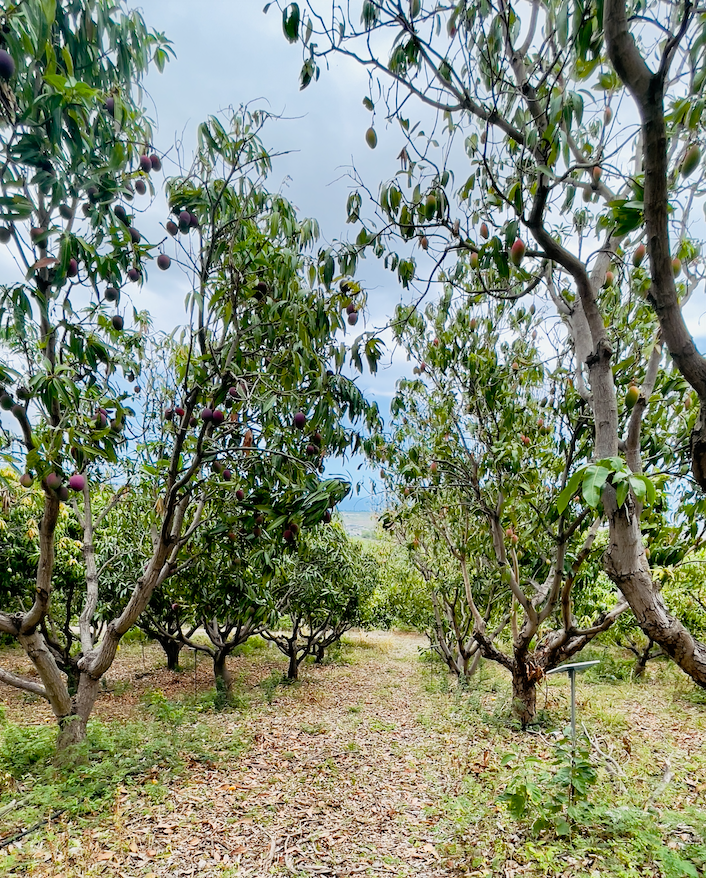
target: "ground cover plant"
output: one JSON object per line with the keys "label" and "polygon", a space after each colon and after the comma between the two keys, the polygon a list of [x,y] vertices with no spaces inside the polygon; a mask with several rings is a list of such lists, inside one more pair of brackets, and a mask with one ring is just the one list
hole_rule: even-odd
{"label": "ground cover plant", "polygon": [[[4,690],[0,834],[7,836],[55,813],[59,800],[67,810],[51,823],[4,848],[0,866],[4,873],[43,876],[170,874],[186,861],[201,876],[335,873],[410,876],[524,875],[699,876],[706,867],[704,800],[706,793],[706,708],[697,688],[668,665],[648,666],[646,683],[582,677],[578,686],[579,733],[590,737],[590,749],[581,752],[572,769],[564,733],[569,712],[566,679],[552,678],[540,694],[541,721],[530,735],[507,722],[512,695],[509,679],[487,662],[481,666],[470,689],[459,686],[438,657],[430,662],[420,635],[353,632],[344,637],[342,660],[320,665],[304,662],[298,683],[283,685],[283,658],[273,646],[248,647],[228,660],[240,706],[215,711],[209,660],[178,673],[167,671],[158,644],[123,646],[88,731],[92,745],[112,761],[89,758],[83,792],[80,769],[51,766],[51,725],[21,728],[22,708],[12,690]],[[567,776],[578,788],[572,803],[567,802]],[[631,664],[627,653],[614,653],[615,660]],[[110,720],[121,715],[125,729]]]}

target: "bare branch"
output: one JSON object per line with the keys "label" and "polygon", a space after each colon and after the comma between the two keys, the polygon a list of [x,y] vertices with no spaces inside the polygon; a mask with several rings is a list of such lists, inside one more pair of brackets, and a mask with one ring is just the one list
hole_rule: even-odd
{"label": "bare branch", "polygon": [[48,700],[49,698],[45,687],[40,684],[18,676],[4,669],[0,669],[0,681],[6,684],[40,696]]}

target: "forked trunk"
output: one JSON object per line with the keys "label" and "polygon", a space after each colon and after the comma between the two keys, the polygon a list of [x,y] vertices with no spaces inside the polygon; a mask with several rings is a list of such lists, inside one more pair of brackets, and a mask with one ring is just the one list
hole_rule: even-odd
{"label": "forked trunk", "polygon": [[644,677],[647,663],[652,657],[651,651],[653,643],[650,639],[647,646],[638,656],[635,662],[633,670],[633,674],[636,679],[640,679]]}

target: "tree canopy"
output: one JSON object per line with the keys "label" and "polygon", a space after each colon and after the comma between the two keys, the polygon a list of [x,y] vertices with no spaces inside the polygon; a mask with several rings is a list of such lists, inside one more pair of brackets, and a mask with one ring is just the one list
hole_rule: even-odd
{"label": "tree canopy", "polygon": [[[61,727],[60,746],[81,740],[103,675],[112,663],[120,639],[139,618],[153,595],[172,575],[197,562],[190,541],[237,538],[240,555],[265,571],[296,546],[298,531],[326,521],[350,488],[343,480],[322,478],[325,457],[359,445],[356,423],[377,419],[352,379],[341,374],[349,349],[338,335],[350,297],[364,302],[364,294],[350,276],[346,293],[334,287],[330,247],[316,250],[317,222],[301,219],[287,199],[266,189],[271,160],[260,136],[269,115],[245,107],[201,123],[192,167],[165,182],[168,210],[161,242],[149,243],[137,227],[145,198],[154,194],[162,164],[142,102],[141,81],[150,64],[162,69],[171,51],[165,37],[147,29],[141,16],[122,4],[31,1],[14,6],[5,14],[0,72],[2,92],[0,236],[18,264],[17,279],[0,287],[0,406],[4,409],[1,455],[20,474],[21,487],[42,486],[43,508],[38,527],[35,584],[16,589],[0,614],[0,631],[18,640],[33,663],[42,683],[3,676],[5,680],[47,698]],[[70,502],[81,539],[84,579],[78,604],[78,637],[68,621],[58,631],[51,623],[52,594],[57,580],[56,545],[63,504]],[[138,309],[140,288],[154,270],[182,270],[188,287],[185,325],[156,333],[147,313]],[[133,545],[129,565],[124,563],[124,531],[98,566],[96,538],[130,518]],[[125,579],[104,593],[103,574],[110,581],[116,562]]]}
{"label": "tree canopy", "polygon": [[[655,450],[647,420],[678,392],[684,403],[699,402],[686,417],[689,443],[681,430],[656,452],[668,455],[669,494],[703,490],[703,411],[706,404],[706,361],[696,348],[684,312],[703,280],[703,259],[694,216],[702,209],[702,118],[705,63],[702,16],[690,2],[669,7],[654,2],[634,12],[623,2],[526,4],[374,0],[346,6],[314,1],[281,5],[285,37],[303,46],[302,88],[315,80],[326,57],[340,53],[366,67],[371,89],[362,98],[372,117],[366,140],[373,149],[379,140],[374,121],[382,117],[398,122],[403,143],[399,170],[368,200],[362,187],[348,201],[349,221],[360,225],[351,253],[372,249],[396,272],[403,286],[414,285],[421,301],[435,282],[484,308],[493,300],[516,302],[530,296],[540,307],[550,348],[557,320],[574,353],[572,372],[563,378],[590,410],[593,467],[573,475],[572,489],[591,480],[594,503],[610,530],[605,569],[627,599],[640,625],[695,681],[706,684],[706,649],[667,607],[649,568],[642,526],[654,486],[641,478],[644,462]],[[700,516],[704,499],[700,492],[691,511]]]}

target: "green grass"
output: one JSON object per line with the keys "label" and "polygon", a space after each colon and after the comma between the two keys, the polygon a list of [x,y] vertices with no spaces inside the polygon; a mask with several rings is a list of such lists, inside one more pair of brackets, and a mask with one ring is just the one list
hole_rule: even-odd
{"label": "green grass", "polygon": [[56,730],[54,726],[22,728],[14,725],[5,726],[0,737],[0,809],[15,799],[18,805],[1,819],[0,832],[4,835],[10,834],[17,826],[26,828],[62,808],[68,816],[84,816],[100,812],[112,802],[117,788],[139,782],[148,775],[166,780],[178,774],[182,768],[181,750],[187,745],[197,759],[206,753],[204,737],[196,726],[179,733],[162,722],[134,722],[105,724],[95,721],[89,723],[86,741],[81,745],[75,764],[61,767],[55,760]]}
{"label": "green grass", "polygon": [[[8,836],[43,820],[58,811],[63,811],[63,818],[88,818],[112,808],[117,789],[142,785],[151,798],[157,800],[166,794],[167,785],[185,771],[185,756],[192,763],[218,764],[237,757],[246,746],[241,737],[231,731],[226,735],[203,723],[189,700],[171,701],[157,690],[143,698],[142,708],[146,718],[106,724],[97,720],[89,722],[86,740],[76,749],[75,758],[69,765],[57,760],[55,748],[57,733],[55,725],[23,727],[3,722],[0,731],[0,815],[5,806],[15,803],[0,819],[0,836]],[[0,870],[0,874],[13,874],[8,860]]]}
{"label": "green grass", "polygon": [[232,651],[232,656],[256,656],[266,652],[276,652],[276,647],[258,635],[254,635],[241,644]]}
{"label": "green grass", "polygon": [[[420,718],[426,728],[463,730],[469,746],[449,758],[457,783],[441,787],[438,803],[430,808],[442,849],[453,860],[480,874],[503,874],[507,859],[521,865],[523,878],[546,878],[566,875],[568,865],[576,875],[618,878],[695,878],[706,875],[706,812],[703,807],[706,784],[705,712],[701,708],[700,690],[670,665],[652,664],[647,682],[611,679],[614,663],[609,674],[583,675],[578,681],[579,729],[585,726],[591,741],[583,763],[565,755],[557,760],[556,749],[569,715],[568,686],[555,678],[537,694],[543,723],[531,734],[515,731],[508,719],[510,676],[487,663],[468,689],[429,684],[429,670],[420,668],[419,681],[435,704],[435,710]],[[586,783],[585,796],[570,797],[566,779],[572,772],[595,774],[595,783]],[[665,786],[662,781],[668,759],[673,777]],[[694,735],[688,744],[681,735]]]}
{"label": "green grass", "polygon": [[[643,682],[613,672],[623,661],[617,650],[603,666],[608,673],[580,675],[577,686],[579,730],[586,729],[591,745],[574,761],[562,738],[569,716],[569,688],[564,676],[551,677],[537,689],[540,720],[530,732],[519,732],[509,719],[510,679],[505,671],[485,662],[467,687],[460,687],[437,658],[415,664],[417,691],[423,695],[416,712],[420,737],[403,748],[433,793],[427,811],[429,840],[434,839],[452,874],[504,875],[510,861],[520,866],[522,878],[556,878],[570,874],[592,878],[706,878],[706,714],[704,693],[670,664],[652,663]],[[0,836],[32,825],[63,807],[76,828],[114,808],[118,788],[140,791],[145,807],[163,800],[196,761],[226,769],[247,747],[242,730],[256,723],[259,709],[282,692],[282,672],[276,671],[247,691],[241,678],[229,703],[221,704],[218,690],[173,699],[156,689],[143,696],[137,718],[125,723],[90,723],[82,764],[64,769],[54,763],[54,726],[22,728],[5,723],[0,710],[0,810],[14,800],[15,808],[0,817]],[[344,729],[394,733],[393,719],[367,711],[358,689],[346,707]],[[342,768],[329,756],[315,772],[302,773],[301,784],[307,792],[332,789]],[[386,674],[370,682],[366,695],[385,704],[396,683]],[[340,730],[315,718],[295,723],[303,738]],[[13,853],[0,859],[0,875],[16,875],[27,859]],[[354,643],[345,648],[354,662],[369,661],[371,647]],[[322,682],[305,681],[288,687],[287,699],[297,699]],[[267,667],[269,654],[259,646],[247,653]],[[384,643],[374,660],[388,657],[387,671],[397,667]],[[342,747],[350,754],[362,752],[351,734]],[[233,732],[233,710],[250,712]],[[299,753],[283,751],[281,758],[296,765]],[[257,820],[269,820],[267,811],[257,811]],[[663,784],[668,759],[672,777]]]}

